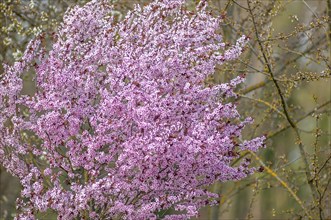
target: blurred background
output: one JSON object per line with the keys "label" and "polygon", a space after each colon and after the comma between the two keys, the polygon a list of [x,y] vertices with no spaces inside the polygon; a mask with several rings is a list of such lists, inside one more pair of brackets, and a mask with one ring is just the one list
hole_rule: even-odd
{"label": "blurred background", "polygon": [[[243,140],[263,135],[267,136],[266,147],[255,154],[241,155],[251,159],[257,169],[257,173],[239,182],[216,183],[209,189],[221,195],[220,206],[204,207],[196,219],[301,219],[306,212],[315,219],[331,219],[331,83],[330,79],[331,51],[331,0],[208,0],[209,8],[215,16],[220,16],[224,19],[221,28],[225,42],[234,43],[240,36],[245,35],[250,38],[250,42],[240,59],[218,67],[214,75],[206,80],[206,84],[215,84],[225,82],[237,75],[246,74],[247,78],[246,82],[236,89],[238,108],[243,118],[251,115],[254,119],[254,123],[245,129]],[[64,13],[68,8],[78,4],[83,5],[87,0],[0,0],[0,76],[3,72],[3,64],[12,64],[21,57],[27,43],[40,32],[53,33],[60,23]],[[0,165],[0,219],[12,219],[15,214],[15,201],[20,191],[20,185],[17,179],[10,176]],[[151,0],[119,0],[113,2],[120,19],[136,4],[146,5]],[[56,219],[56,215],[46,214],[38,219]],[[198,1],[188,0],[187,7],[194,8]],[[28,83],[34,74],[27,74],[24,79]],[[234,166],[239,161],[233,161]]]}

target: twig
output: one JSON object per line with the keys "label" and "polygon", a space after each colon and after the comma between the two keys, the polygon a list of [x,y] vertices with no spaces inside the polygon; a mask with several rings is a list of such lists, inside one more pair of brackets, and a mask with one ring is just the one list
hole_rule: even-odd
{"label": "twig", "polygon": [[[322,108],[331,103],[331,100],[328,101],[318,106],[314,109],[311,111],[307,113],[303,116],[296,120],[295,123],[296,124],[306,118],[311,115],[318,110]],[[284,127],[277,131],[267,135],[266,138],[269,139],[286,130],[292,126],[288,125],[285,127]]]}
{"label": "twig", "polygon": [[283,187],[287,189],[287,190],[292,196],[304,211],[308,218],[311,219],[313,219],[312,218],[308,211],[304,206],[303,202],[300,199],[295,193],[288,185],[285,181],[284,181],[270,168],[264,164],[264,163],[253,151],[249,151],[249,152],[260,164],[266,171],[268,173],[275,178],[276,178],[277,181],[280,182]]}
{"label": "twig", "polygon": [[280,115],[286,119],[286,118],[285,114],[276,108],[276,107],[269,103],[265,101],[260,99],[256,99],[242,94],[236,94],[239,96],[245,98],[250,99],[257,102],[261,103],[267,106],[278,113]]}
{"label": "twig", "polygon": [[249,12],[251,16],[256,38],[260,47],[261,52],[269,73],[276,88],[280,98],[284,113],[288,122],[291,126],[295,132],[298,140],[298,144],[300,152],[301,155],[304,161],[306,173],[307,182],[309,185],[311,189],[313,196],[314,199],[316,199],[317,195],[315,186],[311,183],[309,181],[311,178],[311,174],[310,172],[308,160],[305,154],[306,154],[304,148],[299,132],[296,125],[292,120],[289,115],[286,104],[285,99],[278,83],[274,76],[271,65],[268,58],[267,57],[264,47],[260,39],[254,15],[250,4],[250,0],[247,0]]}

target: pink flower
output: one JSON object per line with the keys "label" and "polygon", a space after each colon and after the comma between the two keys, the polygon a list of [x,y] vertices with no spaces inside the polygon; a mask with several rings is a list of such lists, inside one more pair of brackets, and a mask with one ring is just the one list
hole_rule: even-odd
{"label": "pink flower", "polygon": [[[132,219],[156,219],[158,212],[172,208],[179,210],[180,214],[167,215],[166,219],[186,219],[197,215],[199,208],[208,204],[215,204],[218,196],[203,189],[217,181],[240,180],[253,171],[245,163],[231,168],[231,161],[236,158],[240,150],[250,149],[256,151],[263,143],[263,137],[237,144],[242,129],[251,119],[235,124],[240,117],[235,104],[227,101],[227,97],[234,96],[233,88],[244,80],[240,76],[227,83],[205,88],[204,79],[213,73],[216,65],[238,58],[247,40],[244,35],[233,47],[226,48],[218,29],[221,19],[212,17],[201,3],[195,13],[186,9],[182,0],[158,0],[142,8],[136,6],[122,21],[115,23],[110,15],[112,8],[106,1],[94,0],[82,7],[76,7],[67,12],[50,51],[40,48],[45,37],[41,36],[30,43],[21,61],[7,68],[0,81],[0,161],[7,170],[20,179],[23,187],[17,218],[22,219],[26,216],[31,220],[35,212],[51,209],[58,213],[58,219],[81,218],[87,214],[95,219],[123,218]],[[23,87],[21,77],[29,67],[35,71],[36,93],[30,97],[21,92]],[[35,140],[32,144],[22,137],[23,133],[34,136]],[[28,109],[28,113],[22,114],[22,105]]]}

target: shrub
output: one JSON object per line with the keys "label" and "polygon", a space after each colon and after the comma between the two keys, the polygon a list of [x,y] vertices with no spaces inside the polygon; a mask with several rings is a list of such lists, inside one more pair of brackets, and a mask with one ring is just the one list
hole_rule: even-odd
{"label": "shrub", "polygon": [[[76,7],[67,12],[58,33],[50,37],[41,35],[30,43],[21,60],[10,67],[6,66],[0,81],[0,161],[11,174],[19,178],[23,188],[17,203],[19,219],[30,219],[50,209],[57,213],[59,219],[87,218],[98,219],[120,218],[131,219],[151,219],[164,216],[168,210],[173,210],[171,214],[166,215],[165,219],[185,219],[196,215],[200,207],[217,203],[218,196],[205,188],[216,181],[240,180],[255,170],[249,166],[249,160],[244,160],[236,167],[231,166],[231,162],[239,157],[240,152],[246,150],[256,151],[263,143],[263,137],[240,142],[241,131],[251,118],[241,119],[231,98],[235,95],[232,89],[244,79],[241,75],[229,82],[217,85],[206,84],[205,79],[214,72],[215,67],[235,59],[240,55],[248,39],[243,35],[235,45],[226,45],[218,31],[222,19],[213,17],[206,9],[205,1],[201,2],[194,11],[189,11],[181,0],[159,0],[141,8],[137,6],[121,21],[115,23],[111,6],[105,1],[95,0],[82,7]],[[36,74],[33,81],[35,90],[33,94],[25,93],[22,78],[29,70]],[[51,50],[44,47],[46,41],[53,41]]]}

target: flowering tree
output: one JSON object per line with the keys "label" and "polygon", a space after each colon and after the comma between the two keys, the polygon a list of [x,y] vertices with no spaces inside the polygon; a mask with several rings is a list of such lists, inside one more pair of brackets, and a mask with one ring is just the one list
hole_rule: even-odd
{"label": "flowering tree", "polygon": [[[121,21],[116,23],[112,15],[112,7],[105,1],[94,0],[82,7],[76,7],[67,12],[58,33],[49,39],[42,35],[30,43],[21,60],[11,67],[7,66],[0,80],[0,161],[11,174],[19,178],[23,188],[17,203],[19,219],[33,219],[38,213],[51,209],[57,213],[59,219],[87,218],[98,219],[120,218],[129,219],[153,219],[163,217],[167,219],[186,219],[196,215],[200,207],[217,203],[218,195],[207,191],[206,187],[217,181],[240,180],[252,172],[247,159],[234,168],[231,163],[244,150],[256,151],[263,143],[263,137],[240,142],[241,131],[252,119],[241,120],[234,103],[225,100],[234,95],[233,88],[242,81],[244,77],[238,77],[225,84],[206,86],[205,78],[213,73],[216,66],[237,58],[241,53],[247,40],[244,35],[235,45],[229,46],[224,43],[218,29],[222,19],[211,16],[202,1],[195,11],[188,11],[182,0],[158,0],[141,9],[138,5]],[[35,92],[31,95],[24,92],[24,84],[21,78],[29,71],[34,71]],[[48,39],[54,43],[49,51],[43,45]],[[168,209],[173,209],[172,214],[165,215]]]}

